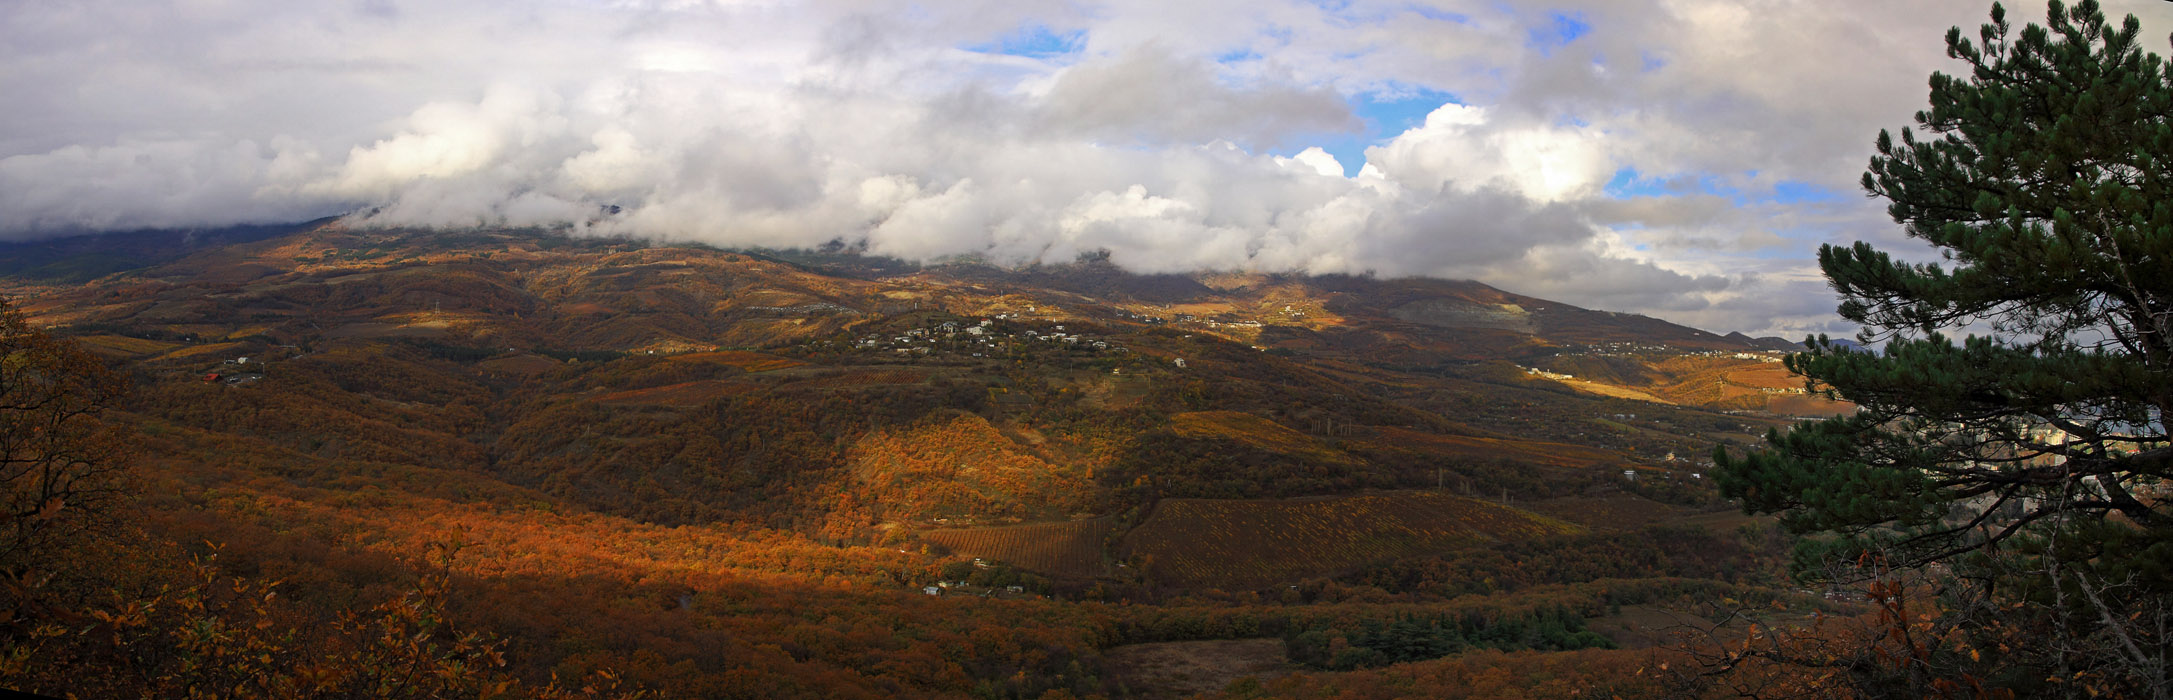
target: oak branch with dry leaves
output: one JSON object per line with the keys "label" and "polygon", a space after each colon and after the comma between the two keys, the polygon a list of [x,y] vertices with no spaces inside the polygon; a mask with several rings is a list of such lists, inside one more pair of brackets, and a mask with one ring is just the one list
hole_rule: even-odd
{"label": "oak branch with dry leaves", "polygon": [[122,442],[98,416],[126,391],[127,381],[94,355],[32,326],[20,311],[0,299],[0,569],[12,570],[30,556],[63,536],[94,523],[122,495]]}

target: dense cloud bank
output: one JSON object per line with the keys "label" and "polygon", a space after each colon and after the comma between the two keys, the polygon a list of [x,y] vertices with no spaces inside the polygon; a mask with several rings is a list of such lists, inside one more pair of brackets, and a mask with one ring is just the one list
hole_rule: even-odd
{"label": "dense cloud bank", "polygon": [[[1978,2],[1571,1],[1529,9],[1493,3],[954,2],[896,10],[886,2],[291,3],[247,0],[159,3],[90,0],[0,6],[0,90],[12,103],[0,130],[0,239],[117,229],[289,221],[347,212],[358,226],[534,225],[731,245],[810,246],[840,239],[916,260],[971,253],[1001,262],[1060,261],[1096,249],[1141,272],[1212,268],[1477,278],[1519,292],[1716,328],[1799,334],[1828,328],[1832,301],[1807,260],[1819,242],[1865,238],[1891,244],[1897,236],[1851,187],[1877,128],[1900,125],[1920,102],[1946,26],[1981,22]],[[1308,145],[1367,139],[1363,170]],[[1390,123],[1368,105],[1421,102],[1410,123]],[[2113,4],[2161,27],[2162,2]],[[1811,188],[1819,197],[1781,197],[1776,185]]]}

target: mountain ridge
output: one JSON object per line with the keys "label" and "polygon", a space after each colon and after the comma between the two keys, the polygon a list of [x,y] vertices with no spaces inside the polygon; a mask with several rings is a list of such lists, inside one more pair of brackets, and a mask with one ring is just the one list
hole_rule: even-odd
{"label": "mountain ridge", "polygon": [[[27,316],[123,369],[135,392],[105,415],[140,454],[144,532],[180,543],[216,542],[236,575],[293,581],[297,619],[323,619],[353,600],[377,600],[413,559],[461,551],[459,623],[513,639],[518,672],[539,679],[566,669],[614,667],[633,682],[703,697],[727,678],[799,687],[798,696],[1035,697],[1061,685],[1078,697],[1142,695],[1099,665],[1129,663],[1113,646],[1265,636],[1279,661],[1328,668],[1333,638],[1355,643],[1416,613],[1448,615],[1436,631],[1511,651],[1650,646],[1638,605],[1693,612],[1715,595],[1757,595],[1813,610],[1827,602],[1768,587],[1782,547],[1719,499],[1702,458],[1716,443],[1737,448],[1821,405],[1770,353],[1736,339],[1636,316],[1583,309],[1460,281],[1212,272],[1139,277],[1096,260],[1009,270],[966,261],[926,265],[813,251],[730,251],[522,231],[360,232],[335,224],[185,249],[83,282],[0,275]],[[914,657],[928,672],[883,665]]]}
{"label": "mountain ridge", "polygon": [[[53,284],[74,284],[171,265],[197,254],[279,241],[297,250],[296,237],[338,237],[347,243],[390,242],[417,249],[453,248],[484,239],[522,239],[576,246],[626,246],[634,249],[699,251],[737,255],[798,267],[809,273],[869,281],[896,280],[918,275],[952,284],[985,284],[1066,292],[1091,301],[1168,305],[1221,297],[1245,298],[1245,291],[1306,288],[1320,297],[1337,299],[1342,311],[1365,311],[1376,322],[1400,321],[1446,329],[1506,330],[1549,340],[1555,344],[1630,342],[1629,335],[1679,347],[1699,349],[1792,350],[1801,346],[1778,338],[1752,338],[1737,331],[1722,335],[1641,315],[1594,310],[1513,293],[1470,280],[1204,271],[1189,273],[1132,273],[1091,255],[1077,262],[1006,267],[971,261],[916,263],[853,253],[806,250],[724,249],[698,245],[658,244],[635,239],[582,239],[536,230],[473,229],[457,231],[353,230],[334,218],[312,222],[217,229],[126,232],[0,243],[1,276]],[[227,266],[222,277],[281,269],[276,263],[269,267]],[[200,267],[183,271],[201,276],[210,270]],[[325,241],[335,249],[342,241]]]}

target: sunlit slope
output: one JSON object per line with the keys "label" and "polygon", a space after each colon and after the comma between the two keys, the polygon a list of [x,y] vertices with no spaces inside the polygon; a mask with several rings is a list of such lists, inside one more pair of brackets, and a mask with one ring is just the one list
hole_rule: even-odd
{"label": "sunlit slope", "polygon": [[1805,390],[1803,378],[1788,371],[1779,361],[1785,353],[1774,351],[1721,353],[1677,354],[1634,348],[1566,353],[1535,362],[1534,380],[1553,382],[1587,394],[1723,410],[1749,410],[1789,416],[1828,415],[1854,410],[1851,404],[1829,400]]}
{"label": "sunlit slope", "polygon": [[1107,517],[1084,520],[1028,524],[986,528],[932,530],[921,534],[922,539],[958,555],[1004,563],[1050,576],[1084,578],[1106,575],[1110,572],[1105,564],[1105,545],[1113,524]]}
{"label": "sunlit slope", "polygon": [[[1745,434],[1765,424],[1704,410],[1691,393],[1715,381],[1737,393],[1774,388],[1765,364],[1705,367],[1682,351],[1726,344],[1701,331],[1537,300],[1470,282],[1246,274],[1132,275],[1098,261],[1008,269],[965,263],[925,266],[845,255],[710,250],[510,231],[419,233],[349,230],[333,224],[208,248],[23,301],[25,310],[111,356],[134,360],[145,401],[194,426],[262,439],[303,454],[388,460],[475,472],[603,513],[659,524],[733,523],[776,528],[842,544],[912,538],[918,529],[1055,521],[1126,512],[1172,498],[1278,498],[1420,488],[1528,500],[1622,489],[1622,469],[1695,471],[1664,456],[1703,454],[1713,433]],[[1609,378],[1679,405],[1645,405],[1549,387],[1512,369],[1591,352],[1583,341],[1677,348],[1645,376]]]}

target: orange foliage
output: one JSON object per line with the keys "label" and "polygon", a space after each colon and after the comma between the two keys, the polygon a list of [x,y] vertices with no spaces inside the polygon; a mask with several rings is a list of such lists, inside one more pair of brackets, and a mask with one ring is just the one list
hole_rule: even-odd
{"label": "orange foliage", "polygon": [[889,520],[1010,516],[1071,512],[1085,505],[1091,476],[1060,467],[1024,451],[977,414],[955,414],[902,429],[874,432],[856,441],[846,456],[856,483],[853,491],[862,503],[879,504],[877,516]]}
{"label": "orange foliage", "polygon": [[[209,251],[148,276],[63,293],[45,306],[118,354],[182,350],[137,366],[140,397],[119,420],[143,445],[141,523],[157,538],[228,543],[215,571],[112,558],[140,587],[80,585],[108,617],[96,631],[128,637],[130,647],[217,655],[223,676],[151,661],[99,663],[79,655],[17,673],[134,672],[164,678],[156,688],[274,695],[319,682],[366,684],[374,668],[414,669],[458,695],[485,696],[495,688],[539,689],[608,668],[675,697],[1058,697],[1106,695],[1096,650],[1131,641],[1273,636],[1288,630],[1438,612],[1443,604],[1299,603],[1198,591],[1212,603],[1164,606],[919,595],[955,559],[866,543],[904,520],[1054,520],[1107,510],[1122,489],[1139,505],[1172,493],[1323,493],[1438,483],[1437,466],[1575,493],[1586,487],[1553,468],[1610,462],[1612,452],[1529,439],[1451,436],[1467,414],[1525,438],[1574,439],[1542,416],[1590,412],[1590,401],[1516,389],[1504,397],[1437,364],[1447,350],[1528,346],[1530,336],[1462,340],[1369,323],[1361,296],[1384,284],[1424,299],[1470,283],[1289,280],[1228,290],[1232,314],[1297,306],[1319,332],[1245,331],[1333,352],[1389,352],[1426,370],[1303,361],[1178,330],[1115,322],[1089,332],[1134,350],[1123,364],[1049,343],[995,358],[869,356],[836,343],[868,331],[930,321],[895,311],[906,305],[969,310],[1018,285],[989,283],[966,265],[890,277],[889,263],[862,261],[864,276],[724,252],[488,232],[397,236],[330,226],[259,246]],[[1306,502],[1163,501],[1125,545],[1159,583],[1241,586],[1339,570],[1398,556],[1575,530],[1514,509],[1440,494],[1401,493]],[[927,542],[1056,574],[1098,577],[1112,518],[926,533]],[[1451,611],[1486,622],[1545,601],[1593,617],[1631,585],[1524,592]],[[228,387],[193,379],[241,347],[268,363],[261,382]],[[458,575],[423,581],[407,558],[447,539],[465,543]],[[0,664],[28,639],[22,611],[0,596]],[[1330,583],[1304,592],[1325,601],[1387,600],[1402,594]],[[1145,601],[1163,593],[1104,578],[1096,595]],[[1471,688],[1500,688],[1480,665],[1440,676]],[[1111,295],[1137,288],[1129,277],[1089,277]],[[212,646],[180,637],[194,627],[228,635]],[[667,354],[722,344],[771,349]],[[1001,383],[1014,399],[990,406],[990,388]],[[1189,358],[1181,380],[1165,357]],[[1510,675],[1539,689],[1548,679]]]}
{"label": "orange foliage", "polygon": [[459,632],[447,615],[450,576],[436,566],[413,588],[365,610],[344,610],[328,621],[309,623],[282,597],[279,584],[226,575],[213,565],[217,550],[182,566],[179,577],[146,594],[126,595],[115,589],[104,602],[75,603],[76,592],[57,590],[41,580],[15,590],[31,599],[17,601],[0,628],[0,686],[41,691],[70,697],[229,698],[245,700],[447,698],[566,700],[645,697],[647,692],[621,691],[617,676],[605,671],[577,690],[553,682],[531,685],[508,673],[503,642],[474,632]]}

